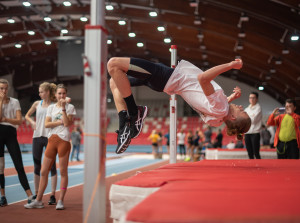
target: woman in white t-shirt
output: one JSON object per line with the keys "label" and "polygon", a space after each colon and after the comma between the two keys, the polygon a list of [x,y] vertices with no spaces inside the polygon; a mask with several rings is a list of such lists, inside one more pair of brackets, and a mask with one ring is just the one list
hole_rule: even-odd
{"label": "woman in white t-shirt", "polygon": [[[38,192],[40,179],[40,175],[42,159],[42,155],[44,147],[46,148],[48,141],[48,136],[50,129],[45,127],[45,122],[47,110],[48,106],[56,102],[55,91],[57,86],[53,83],[43,82],[39,87],[39,95],[42,100],[39,100],[33,103],[33,104],[25,116],[25,118],[31,125],[34,130],[33,137],[32,148],[32,152],[34,164],[34,178],[35,194],[39,193]],[[51,168],[51,195],[48,204],[51,205],[57,204],[56,203],[55,193],[57,184],[57,176],[56,163],[55,160]],[[30,116],[36,112],[36,121]],[[36,195],[33,197],[36,198]]]}
{"label": "woman in white t-shirt", "polygon": [[28,197],[28,203],[30,203],[33,197],[32,193],[29,186],[27,177],[25,173],[20,148],[17,139],[17,134],[16,127],[22,123],[22,117],[20,104],[18,100],[7,96],[8,91],[9,83],[6,79],[0,79],[0,189],[1,193],[0,206],[6,206],[7,202],[5,194],[5,186],[4,169],[5,165],[4,156],[4,146],[6,146],[13,162],[19,178],[20,182]]}
{"label": "woman in white t-shirt", "polygon": [[184,132],[182,128],[181,131],[177,133],[177,142],[178,144],[181,157],[183,157],[183,159],[185,158],[186,154],[185,139],[186,134]]}
{"label": "woman in white t-shirt", "polygon": [[42,164],[41,177],[40,184],[36,200],[30,204],[25,205],[25,208],[43,208],[42,198],[48,182],[48,177],[49,171],[55,160],[57,153],[59,158],[59,167],[61,176],[60,193],[59,199],[56,206],[56,210],[63,210],[64,206],[63,201],[66,193],[68,182],[68,165],[70,150],[71,150],[70,137],[71,133],[70,132],[69,127],[73,122],[73,118],[76,113],[74,106],[71,104],[67,103],[66,97],[67,95],[67,89],[64,85],[61,84],[57,85],[55,96],[57,100],[57,104],[53,104],[48,107],[46,116],[45,125],[46,128],[51,128],[48,137],[48,144],[45,153],[44,159]]}

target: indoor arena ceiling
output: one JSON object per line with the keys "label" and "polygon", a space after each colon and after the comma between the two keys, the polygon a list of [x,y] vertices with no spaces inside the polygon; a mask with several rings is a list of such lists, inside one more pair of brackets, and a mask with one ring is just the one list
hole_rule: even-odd
{"label": "indoor arena ceiling", "polygon": [[[109,33],[108,38],[111,42],[108,46],[108,56],[130,56],[139,57],[169,64],[170,60],[169,46],[174,44],[178,46],[178,57],[192,62],[203,69],[233,60],[235,58],[243,58],[244,66],[241,71],[230,71],[223,75],[256,87],[263,86],[265,92],[281,102],[288,98],[295,98],[299,104],[300,96],[300,40],[291,40],[292,36],[300,35],[300,1],[294,0],[188,0],[111,0],[106,2],[106,6],[112,7],[105,10],[106,27]],[[73,39],[79,41],[83,39],[85,25],[89,23],[90,1],[84,0],[29,0],[28,7],[24,1],[0,1],[0,76],[13,74],[13,84],[19,92],[25,91],[30,92],[31,87],[43,81],[74,81],[82,82],[82,78],[66,79],[57,76],[57,41],[62,40]],[[125,25],[119,25],[120,21],[124,21]],[[139,48],[136,43],[144,43]],[[48,16],[52,21],[45,21]],[[159,32],[158,27],[164,30]],[[150,16],[151,11],[155,16]]]}

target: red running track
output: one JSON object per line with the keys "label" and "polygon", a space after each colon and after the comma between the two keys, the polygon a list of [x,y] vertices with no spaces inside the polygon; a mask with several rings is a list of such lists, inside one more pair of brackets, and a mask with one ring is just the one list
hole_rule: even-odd
{"label": "red running track", "polygon": [[115,183],[119,185],[138,187],[162,187],[157,191],[149,196],[139,204],[130,210],[127,214],[126,220],[130,222],[172,223],[217,222],[241,222],[245,223],[252,222],[300,222],[300,160],[206,160],[194,163],[184,163],[170,164],[154,170],[141,173],[132,177]]}

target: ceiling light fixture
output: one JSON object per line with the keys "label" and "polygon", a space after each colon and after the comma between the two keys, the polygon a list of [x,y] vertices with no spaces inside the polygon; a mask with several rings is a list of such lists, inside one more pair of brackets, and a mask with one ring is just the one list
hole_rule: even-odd
{"label": "ceiling light fixture", "polygon": [[291,40],[294,41],[298,41],[299,39],[299,35],[294,34],[294,35],[291,36]]}
{"label": "ceiling light fixture", "polygon": [[47,39],[44,43],[47,45],[51,45],[52,42],[48,40]]}
{"label": "ceiling light fixture", "polygon": [[158,15],[156,11],[151,11],[150,13],[149,11],[149,15],[152,17],[156,17]]}
{"label": "ceiling light fixture", "polygon": [[0,39],[4,38],[2,37],[4,36],[0,35]]}
{"label": "ceiling light fixture", "polygon": [[114,8],[112,4],[107,4],[106,6],[106,10],[110,11],[114,10]]}
{"label": "ceiling light fixture", "polygon": [[30,7],[31,5],[31,3],[27,1],[24,1],[22,4],[26,7]]}
{"label": "ceiling light fixture", "polygon": [[282,61],[283,60],[279,59],[275,61],[276,66],[277,65],[281,65],[282,63]]}
{"label": "ceiling light fixture", "polygon": [[282,52],[282,54],[286,54],[285,55],[289,54],[289,50],[287,49],[283,49]]}
{"label": "ceiling light fixture", "polygon": [[112,40],[108,39],[107,42],[107,44],[112,44]]}
{"label": "ceiling light fixture", "polygon": [[164,38],[164,42],[167,43],[171,43],[171,38],[167,37],[168,38]]}
{"label": "ceiling light fixture", "polygon": [[29,30],[28,33],[28,35],[35,35],[35,32],[31,30]]}
{"label": "ceiling light fixture", "polygon": [[139,47],[143,47],[145,45],[141,42],[138,42],[137,45]]}
{"label": "ceiling light fixture", "polygon": [[21,48],[22,46],[22,45],[18,43],[16,44],[15,45],[16,48]]}
{"label": "ceiling light fixture", "polygon": [[202,24],[201,19],[199,16],[195,16],[194,23],[194,25],[201,25]]}
{"label": "ceiling light fixture", "polygon": [[11,23],[15,23],[15,20],[11,18],[7,19],[7,22],[13,24]]}
{"label": "ceiling light fixture", "polygon": [[260,86],[259,85],[258,90],[263,91],[264,90],[264,86]]}
{"label": "ceiling light fixture", "polygon": [[246,37],[246,33],[244,31],[240,31],[238,34],[238,37],[241,38],[245,38]]}
{"label": "ceiling light fixture", "polygon": [[52,20],[50,17],[46,16],[45,18],[44,16],[44,21],[49,22]]}
{"label": "ceiling light fixture", "polygon": [[134,37],[137,35],[133,32],[129,32],[131,33],[128,33],[128,36],[133,38]]}
{"label": "ceiling light fixture", "polygon": [[199,0],[190,0],[189,3],[190,7],[197,7],[199,2]]}
{"label": "ceiling light fixture", "polygon": [[70,1],[64,1],[63,4],[64,6],[68,7],[72,5]]}
{"label": "ceiling light fixture", "polygon": [[83,22],[87,22],[88,20],[88,18],[84,16],[83,16],[79,19]]}
{"label": "ceiling light fixture", "polygon": [[164,31],[165,31],[165,27],[163,26],[159,26],[158,25],[157,30],[161,32]]}
{"label": "ceiling light fixture", "polygon": [[119,20],[118,23],[120,25],[126,25],[126,21],[124,20]]}
{"label": "ceiling light fixture", "polygon": [[66,29],[62,29],[61,32],[63,34],[67,34],[68,32],[68,30]]}
{"label": "ceiling light fixture", "polygon": [[249,21],[249,17],[247,16],[243,13],[242,14],[240,18],[240,21],[243,22],[248,22]]}

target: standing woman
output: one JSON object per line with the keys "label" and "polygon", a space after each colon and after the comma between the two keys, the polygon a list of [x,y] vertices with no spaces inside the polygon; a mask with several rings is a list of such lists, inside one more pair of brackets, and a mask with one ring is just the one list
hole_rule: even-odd
{"label": "standing woman", "polygon": [[6,146],[13,162],[16,170],[18,174],[19,180],[28,197],[28,203],[30,203],[32,199],[32,193],[29,186],[27,177],[25,173],[20,148],[17,139],[17,134],[16,127],[22,123],[22,119],[21,108],[18,100],[14,98],[8,97],[7,98],[9,83],[6,79],[0,79],[0,179],[1,193],[0,206],[2,207],[7,205],[7,201],[5,195],[5,186],[4,169],[5,165],[4,156],[4,146]]}
{"label": "standing woman", "polygon": [[50,128],[48,139],[48,144],[45,153],[44,159],[42,165],[41,176],[39,188],[36,200],[29,204],[23,206],[26,208],[44,208],[42,201],[43,194],[47,186],[48,182],[48,177],[49,171],[55,160],[57,153],[59,157],[59,167],[61,176],[60,195],[56,207],[57,210],[64,210],[64,203],[63,203],[67,188],[68,182],[68,166],[69,156],[71,148],[70,139],[70,132],[69,127],[73,122],[73,118],[76,113],[74,106],[71,104],[67,103],[66,97],[67,95],[67,88],[62,84],[57,85],[55,96],[57,100],[57,104],[53,104],[48,107],[46,116],[45,125],[46,128]]}
{"label": "standing woman", "polygon": [[[34,164],[34,178],[35,194],[39,193],[38,192],[40,179],[41,165],[43,149],[47,146],[48,140],[48,136],[50,129],[45,127],[45,122],[47,110],[48,106],[56,102],[55,93],[56,85],[52,83],[44,82],[39,87],[39,95],[42,100],[37,101],[33,103],[33,104],[27,113],[25,117],[27,121],[31,123],[32,128],[34,129],[32,147],[32,152]],[[57,184],[57,178],[56,163],[54,160],[51,170],[51,195],[48,204],[51,205],[57,204],[56,203],[55,193]],[[36,122],[30,116],[36,112]],[[33,197],[36,198],[36,195]]]}

